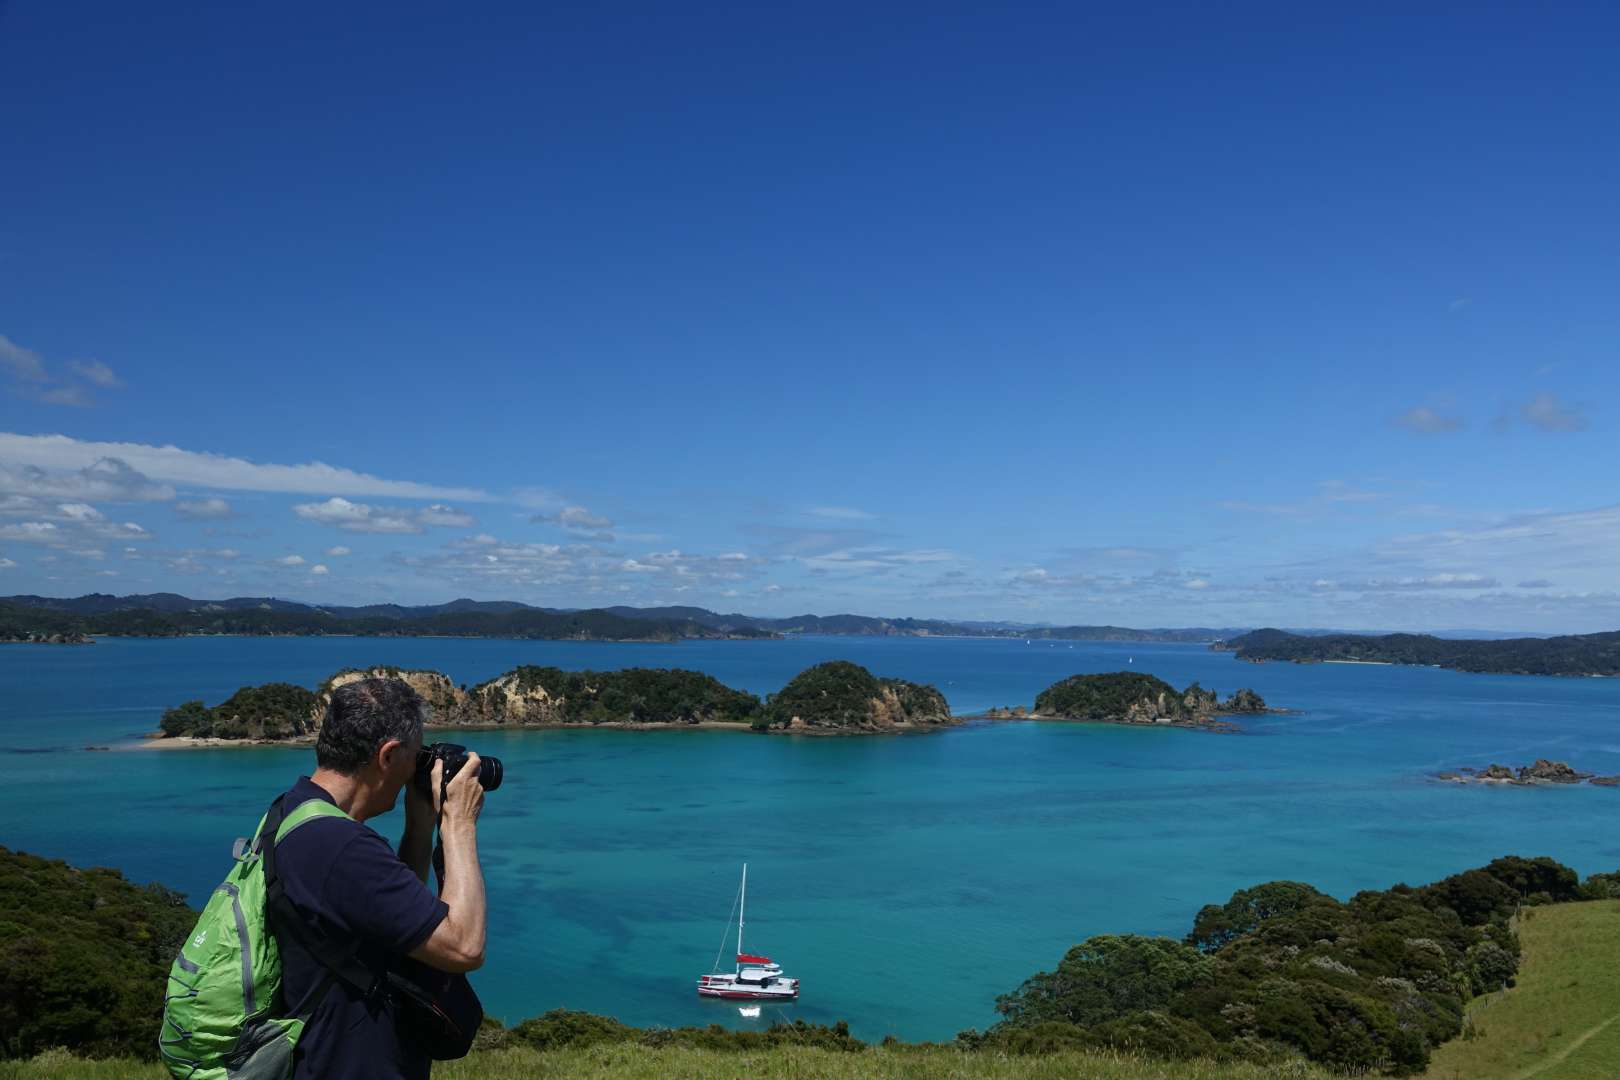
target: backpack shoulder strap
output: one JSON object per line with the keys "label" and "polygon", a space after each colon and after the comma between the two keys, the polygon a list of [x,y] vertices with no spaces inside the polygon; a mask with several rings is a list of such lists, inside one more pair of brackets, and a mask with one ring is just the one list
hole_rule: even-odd
{"label": "backpack shoulder strap", "polygon": [[285,813],[283,795],[273,803],[261,823],[253,845],[262,854],[265,879],[266,914],[273,932],[294,942],[327,968],[328,975],[305,1001],[292,1010],[293,1015],[308,1015],[319,1004],[334,979],[343,981],[364,996],[370,996],[381,978],[357,958],[359,939],[336,944],[309,925],[298,913],[285,893],[284,883],[276,871],[275,850],[277,843],[298,827],[317,817],[350,817],[338,807],[319,798],[307,800]]}

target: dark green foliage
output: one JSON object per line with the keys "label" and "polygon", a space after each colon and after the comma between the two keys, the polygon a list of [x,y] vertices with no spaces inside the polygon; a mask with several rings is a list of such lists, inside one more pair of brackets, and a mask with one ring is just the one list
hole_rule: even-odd
{"label": "dark green foliage", "polygon": [[[569,723],[620,722],[658,724],[686,724],[702,722],[751,723],[761,714],[761,703],[755,695],[732,689],[707,674],[687,670],[634,668],[615,671],[564,671],[557,668],[525,665],[507,674],[515,676],[519,691],[542,689],[558,703],[561,721]],[[487,683],[473,689],[474,694],[496,688]]]}
{"label": "dark green foliage", "polygon": [[1535,904],[1569,901],[1580,898],[1579,878],[1575,871],[1545,856],[1528,859],[1516,856],[1497,858],[1485,867],[1485,871],[1515,891],[1526,903]]}
{"label": "dark green foliage", "polygon": [[213,715],[201,700],[193,700],[164,712],[160,724],[163,734],[170,737],[185,736],[192,736],[211,729],[213,724]]}
{"label": "dark green foliage", "polygon": [[654,1047],[676,1046],[723,1051],[756,1051],[784,1045],[808,1046],[845,1051],[864,1050],[865,1044],[851,1036],[844,1020],[828,1027],[797,1020],[790,1023],[776,1023],[764,1031],[732,1031],[721,1026],[637,1029],[606,1017],[561,1008],[524,1021],[497,1038],[497,1045],[524,1044],[540,1050],[587,1047],[608,1043],[635,1042]]}
{"label": "dark green foliage", "polygon": [[1445,667],[1465,671],[1552,675],[1620,675],[1620,631],[1554,637],[1495,640],[1457,640],[1410,634],[1371,636],[1341,634],[1306,637],[1268,628],[1233,637],[1222,645],[1244,659],[1313,662],[1328,660],[1358,660]]}
{"label": "dark green foliage", "polygon": [[273,683],[255,687],[243,687],[219,705],[207,709],[200,700],[188,702],[164,712],[160,728],[166,736],[184,736],[235,739],[284,739],[312,733],[315,729],[314,718],[317,701],[316,695],[303,687],[285,683]]}
{"label": "dark green foliage", "polygon": [[180,895],[157,885],[139,887],[113,869],[80,869],[0,847],[0,1057],[28,1056],[54,1046],[68,1046],[81,1055],[154,1057],[168,969],[197,916]]}
{"label": "dark green foliage", "polygon": [[1050,686],[1036,697],[1035,708],[1036,713],[1086,720],[1108,720],[1124,718],[1145,704],[1150,711],[1149,719],[1156,716],[1180,717],[1182,710],[1181,695],[1168,683],[1149,674],[1140,672],[1117,672],[1105,674],[1075,675]]}
{"label": "dark green foliage", "polygon": [[586,1047],[602,1043],[628,1041],[636,1035],[635,1030],[611,1018],[574,1010],[556,1009],[519,1023],[508,1032],[508,1043],[520,1043],[542,1050],[570,1047]]}
{"label": "dark green foliage", "polygon": [[1609,872],[1590,875],[1581,885],[1582,898],[1590,900],[1620,898],[1620,872]]}
{"label": "dark green foliage", "polygon": [[1144,672],[1128,672],[1075,675],[1052,685],[1038,695],[1035,702],[1035,714],[1082,720],[1103,721],[1168,719],[1174,721],[1199,721],[1223,711],[1260,712],[1266,709],[1264,700],[1252,690],[1241,689],[1225,702],[1221,702],[1216,691],[1204,688],[1196,681],[1180,692],[1168,683]]}
{"label": "dark green foliage", "polygon": [[1040,972],[1011,993],[998,997],[996,1008],[1011,1026],[1026,1026],[1054,1020],[1086,1026],[1116,1019],[1129,1013],[1166,1007],[1179,992],[1206,982],[1214,971],[1214,962],[1190,946],[1170,939],[1127,935],[1094,936],[1069,950],[1054,972]]}
{"label": "dark green foliage", "polygon": [[847,661],[831,661],[807,668],[766,701],[762,726],[788,727],[796,717],[808,728],[882,727],[896,723],[913,724],[941,723],[950,720],[949,708],[943,695],[934,687],[898,679],[876,677],[862,666]]}
{"label": "dark green foliage", "polygon": [[807,668],[767,700],[766,717],[772,725],[785,726],[796,716],[811,726],[848,726],[866,723],[871,716],[872,702],[881,694],[881,682],[864,667],[847,661],[831,661]]}
{"label": "dark green foliage", "polygon": [[[1520,949],[1510,921],[1523,903],[1571,899],[1580,891],[1572,871],[1549,859],[1511,856],[1423,887],[1365,891],[1342,903],[1300,882],[1273,882],[1238,891],[1224,904],[1202,908],[1181,954],[1151,953],[1141,943],[1170,944],[1164,939],[1094,938],[1071,950],[1056,971],[1040,973],[997,1002],[1005,1020],[974,1041],[1013,1052],[1084,1045],[1129,1048],[1160,1056],[1246,1057],[1288,1050],[1347,1073],[1379,1071],[1408,1076],[1425,1068],[1431,1048],[1460,1034],[1466,999],[1512,985]],[[1586,888],[1607,890],[1610,882],[1599,880]],[[1187,958],[1196,957],[1205,967],[1189,968]],[[1182,1025],[1197,1027],[1210,1045]]]}
{"label": "dark green foliage", "polygon": [[1336,902],[1309,885],[1293,882],[1277,881],[1238,891],[1223,905],[1206,905],[1196,916],[1193,929],[1186,939],[1189,944],[1206,951],[1218,949],[1237,937],[1257,929],[1262,922],[1277,915],[1294,913],[1313,902],[1324,900],[1336,906]]}
{"label": "dark green foliage", "polygon": [[1478,926],[1498,917],[1502,911],[1511,909],[1517,905],[1520,894],[1484,870],[1476,869],[1453,875],[1420,889],[1424,900],[1432,906],[1448,908],[1457,915],[1464,925]]}

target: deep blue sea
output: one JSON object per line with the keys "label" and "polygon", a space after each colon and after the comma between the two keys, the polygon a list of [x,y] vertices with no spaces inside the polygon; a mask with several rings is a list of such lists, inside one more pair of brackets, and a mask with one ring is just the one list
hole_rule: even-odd
{"label": "deep blue sea", "polygon": [[[1620,868],[1620,789],[1458,787],[1431,780],[1438,769],[1555,757],[1587,770],[1620,774],[1620,680],[1488,676],[1388,666],[1250,664],[1195,646],[959,639],[824,638],[661,645],[435,639],[195,638],[102,641],[90,647],[0,646],[0,844],[179,887],[198,905],[227,870],[232,839],[250,829],[271,798],[314,764],[309,748],[84,753],[85,744],[128,745],[173,704],[197,697],[214,704],[244,684],[283,680],[313,686],[338,668],[384,663],[438,669],[469,684],[526,662],[571,668],[692,667],[759,694],[773,691],[810,663],[836,658],[941,687],[958,713],[1031,702],[1041,688],[1072,673],[1138,669],[1182,686],[1195,679],[1224,693],[1245,685],[1299,714],[1245,720],[1246,735],[1042,722],[975,724],[932,735],[879,738],[794,738],[707,731],[467,732],[464,741],[506,760],[506,784],[487,799],[480,839],[492,910],[488,964],[473,978],[490,1012],[512,1022],[557,1006],[591,1010],[637,1025],[766,1023],[777,1015],[849,1022],[859,1036],[938,1040],[994,1021],[993,1000],[1088,935],[1112,931],[1184,935],[1198,907],[1260,880],[1303,879],[1339,896],[1400,881],[1421,883],[1507,853],[1550,854],[1585,873]],[[767,951],[804,984],[800,1003],[746,1022],[733,1005],[697,1000],[692,983],[713,964],[744,860],[750,864],[748,949]],[[394,840],[400,812],[370,823]]]}

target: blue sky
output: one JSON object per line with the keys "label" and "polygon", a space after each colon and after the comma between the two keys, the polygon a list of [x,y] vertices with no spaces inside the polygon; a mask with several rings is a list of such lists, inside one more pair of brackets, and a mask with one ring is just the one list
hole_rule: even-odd
{"label": "blue sky", "polygon": [[198,597],[263,594],[336,603],[506,597],[546,605],[690,603],[768,615],[808,611],[1147,625],[1294,625],[1578,631],[1620,628],[1620,495],[1613,480],[1620,362],[1619,14],[1613,6],[1400,8],[972,6],[546,6],[53,4],[13,0],[0,20],[0,594],[175,591]]}

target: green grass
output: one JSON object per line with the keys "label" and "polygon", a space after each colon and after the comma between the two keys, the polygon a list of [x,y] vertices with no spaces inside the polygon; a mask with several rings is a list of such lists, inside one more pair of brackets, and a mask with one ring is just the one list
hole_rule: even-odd
{"label": "green grass", "polygon": [[1437,1049],[1426,1077],[1437,1080],[1611,1080],[1620,1073],[1620,901],[1608,900],[1523,909],[1518,927],[1524,955],[1516,987],[1476,1001],[1467,1014],[1464,1036]]}
{"label": "green grass", "polygon": [[[730,1052],[681,1048],[653,1049],[629,1042],[589,1048],[546,1051],[507,1049],[476,1053],[463,1061],[437,1064],[433,1071],[436,1080],[595,1080],[696,1080],[700,1078],[794,1078],[798,1080],[868,1080],[872,1078],[924,1078],[936,1080],[1212,1080],[1328,1080],[1330,1074],[1304,1065],[1266,1067],[1195,1062],[1178,1063],[1156,1062],[1103,1054],[1059,1054],[1037,1057],[1013,1057],[961,1052],[947,1048],[894,1051],[878,1048],[853,1053],[807,1047],[784,1048],[767,1052]],[[25,1062],[0,1062],[0,1080],[166,1080],[168,1073],[158,1065],[120,1060],[87,1062],[55,1050]]]}

